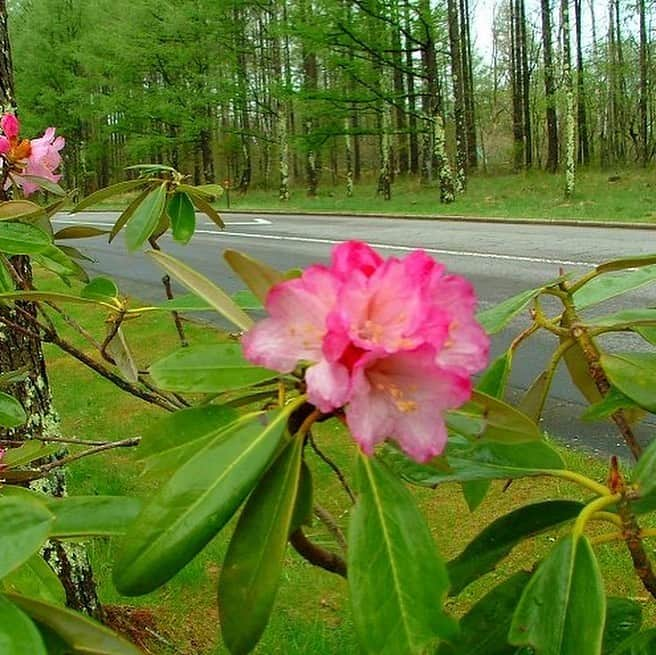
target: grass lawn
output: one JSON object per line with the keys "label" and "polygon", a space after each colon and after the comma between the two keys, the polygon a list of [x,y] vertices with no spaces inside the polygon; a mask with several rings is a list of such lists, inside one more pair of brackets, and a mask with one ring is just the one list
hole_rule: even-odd
{"label": "grass lawn", "polygon": [[[229,533],[229,528],[169,583],[152,594],[136,599],[121,598],[111,585],[112,544],[99,539],[89,545],[104,604],[134,605],[153,612],[159,634],[177,647],[173,650],[160,641],[152,641],[151,652],[157,654],[205,655],[227,652],[218,643],[216,584]],[[262,655],[348,655],[358,653],[349,614],[347,586],[342,579],[308,565],[290,550],[272,619],[256,652]],[[47,347],[47,356],[56,407],[61,415],[63,434],[84,439],[116,439],[138,435],[165,413],[119,391],[115,387],[53,347]],[[436,491],[417,490],[416,496],[432,530],[437,545],[444,556],[450,559],[490,521],[523,504],[555,496],[583,499],[578,488],[559,480],[528,479],[515,481],[505,493],[503,483],[495,483],[483,505],[472,514],[468,510],[458,486],[445,484]],[[154,483],[140,478],[133,451],[117,450],[78,462],[70,470],[70,491],[74,494],[148,494],[154,490]],[[609,595],[627,595],[643,602],[646,623],[654,623],[656,616],[653,605],[631,571],[629,556],[620,544],[597,546]],[[499,569],[466,589],[457,599],[449,602],[450,611],[458,615],[502,577],[519,568],[528,567],[553,546],[555,534],[537,536],[515,550]],[[176,334],[170,318],[161,315],[127,323],[125,333],[143,366],[176,347]],[[322,461],[310,452],[309,461],[314,476],[317,500],[333,513],[345,529],[348,523],[349,501],[335,477]],[[348,472],[356,449],[342,429],[328,422],[317,431],[317,442]],[[562,448],[565,457],[573,468],[599,480],[605,479],[605,463],[589,455]],[[208,343],[223,337],[212,328],[192,323],[187,326],[191,343]],[[103,331],[103,315],[95,313],[91,320],[88,308],[70,307],[71,313],[99,334]],[[307,532],[314,541],[335,547],[329,534],[318,523]],[[593,531],[608,531],[606,525],[592,525]]]}
{"label": "grass lawn", "polygon": [[[607,171],[581,170],[578,174],[576,192],[569,201],[563,199],[563,175],[551,175],[541,171],[531,171],[515,174],[477,174],[471,177],[466,192],[450,205],[440,205],[438,191],[434,185],[430,188],[423,187],[414,181],[400,179],[393,185],[392,200],[386,201],[376,195],[376,188],[373,182],[356,185],[353,198],[346,198],[344,187],[320,186],[318,198],[308,198],[302,185],[293,190],[289,202],[285,203],[278,200],[276,190],[264,191],[252,188],[245,196],[233,191],[230,198],[231,209],[335,212],[384,214],[391,213],[414,215],[456,215],[476,217],[530,218],[616,221],[625,222],[656,222],[656,173],[651,169],[635,169],[624,171]],[[226,209],[226,197],[217,202],[218,207]]]}

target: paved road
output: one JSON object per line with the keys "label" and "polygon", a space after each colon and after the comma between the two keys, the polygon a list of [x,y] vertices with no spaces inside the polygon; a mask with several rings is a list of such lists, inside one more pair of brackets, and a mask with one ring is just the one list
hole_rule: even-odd
{"label": "paved road", "polygon": [[[371,218],[289,215],[280,216],[225,213],[226,231],[221,232],[202,217],[191,248],[164,241],[165,249],[204,273],[231,292],[241,288],[239,281],[222,262],[221,253],[226,247],[242,250],[280,269],[305,266],[314,262],[327,260],[333,244],[346,239],[363,239],[387,254],[399,255],[418,247],[425,249],[455,272],[469,277],[476,286],[483,309],[523,290],[539,284],[558,275],[561,268],[583,274],[598,262],[627,255],[656,252],[656,233],[652,231],[540,225],[513,225],[494,223],[467,223],[455,221],[396,220]],[[618,442],[610,425],[582,423],[576,419],[583,409],[582,398],[561,370],[555,380],[551,401],[544,419],[545,429],[573,445],[583,445],[601,452],[618,452]],[[125,292],[150,302],[162,298],[161,271],[141,254],[127,254],[121,242],[109,245],[100,239],[90,239],[79,243],[98,262],[88,266],[93,273],[111,275]],[[537,337],[532,346],[519,353],[511,381],[514,393],[520,393],[542,369],[554,345],[550,335]],[[605,313],[626,306],[656,306],[656,285],[641,288],[625,300],[606,303],[600,310]],[[73,223],[111,225],[117,214],[93,212],[74,215],[59,215],[56,220],[60,226]],[[500,353],[527,321],[522,316],[493,341],[493,353]],[[625,349],[640,347],[640,343],[631,337],[619,336],[610,338],[610,346]],[[655,425],[646,425],[642,431],[642,438],[649,439]]]}

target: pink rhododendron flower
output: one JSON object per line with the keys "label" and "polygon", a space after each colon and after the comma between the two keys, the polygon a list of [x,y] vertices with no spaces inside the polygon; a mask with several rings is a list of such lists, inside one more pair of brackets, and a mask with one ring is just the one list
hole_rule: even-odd
{"label": "pink rhododendron flower", "polygon": [[30,141],[25,139],[19,141],[20,124],[17,118],[11,114],[5,114],[0,120],[0,127],[4,133],[0,138],[0,152],[12,170],[12,174],[5,184],[7,189],[14,182],[21,186],[25,195],[29,195],[38,189],[39,185],[32,181],[25,179],[23,175],[39,177],[55,182],[60,181],[61,175],[55,173],[61,162],[60,152],[66,144],[62,136],[56,137],[54,127],[47,128],[42,137]]}
{"label": "pink rhododendron flower", "polygon": [[346,242],[334,248],[330,266],[311,266],[300,278],[283,282],[270,289],[265,305],[270,317],[261,321],[243,337],[244,353],[250,361],[288,374],[300,364],[309,364],[305,376],[309,401],[325,413],[344,407],[347,424],[364,453],[371,454],[376,444],[393,438],[410,457],[423,462],[442,452],[446,442],[445,411],[461,406],[471,396],[471,375],[483,369],[488,361],[489,340],[474,318],[476,299],[472,285],[462,277],[449,274],[423,251],[416,251],[403,258],[382,259],[373,249],[361,242]]}

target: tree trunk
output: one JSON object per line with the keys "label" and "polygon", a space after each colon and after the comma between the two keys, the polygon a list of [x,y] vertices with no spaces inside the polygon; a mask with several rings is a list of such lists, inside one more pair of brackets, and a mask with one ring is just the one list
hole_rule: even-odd
{"label": "tree trunk", "polygon": [[[419,150],[416,95],[415,88],[414,62],[413,57],[412,44],[408,37],[406,37],[405,49],[406,77],[406,82],[408,98],[408,105],[409,117],[408,121],[409,133],[409,169],[411,173],[415,175],[419,173]],[[409,0],[405,0],[404,7],[404,26],[406,33],[410,34],[412,29],[412,24],[410,20],[409,4]]]}
{"label": "tree trunk", "polygon": [[640,119],[640,129],[641,161],[643,166],[647,166],[650,154],[648,128],[648,91],[649,87],[648,72],[648,53],[647,34],[645,8],[645,0],[638,0],[639,20],[639,34],[640,32],[639,51],[640,85],[639,107]]}
{"label": "tree trunk", "polygon": [[585,82],[585,76],[582,45],[582,17],[581,0],[574,0],[575,16],[575,28],[577,55],[577,108],[578,130],[578,162],[584,165],[588,165],[590,161],[588,126],[586,105]]}
{"label": "tree trunk", "polygon": [[344,119],[345,154],[346,176],[346,196],[350,198],[353,196],[354,179],[353,168],[353,157],[352,140],[350,132],[350,122],[348,117]]}
{"label": "tree trunk", "polygon": [[571,67],[570,25],[569,12],[569,0],[561,0],[562,51],[562,75],[565,94],[565,133],[564,137],[565,159],[565,197],[570,198],[574,192],[575,186],[576,160],[574,92]]}
{"label": "tree trunk", "polygon": [[528,169],[532,166],[533,156],[530,101],[530,76],[528,64],[527,39],[526,26],[525,5],[524,0],[519,0],[518,12],[519,16],[520,38],[521,76],[522,104],[524,143],[525,164]]}
{"label": "tree trunk", "polygon": [[544,66],[544,76],[546,107],[547,137],[547,155],[546,170],[551,173],[556,173],[558,166],[558,149],[559,151],[554,76],[553,62],[551,11],[550,0],[541,0],[542,35]]}
{"label": "tree trunk", "polygon": [[525,161],[524,148],[523,94],[522,85],[521,29],[520,23],[519,0],[510,0],[511,72],[512,98],[513,157],[513,168],[516,172],[522,169]]}
{"label": "tree trunk", "polygon": [[465,113],[468,169],[472,170],[477,168],[478,161],[476,122],[476,116],[474,96],[473,67],[472,59],[469,5],[469,0],[460,0],[460,11],[461,43],[463,78]]}

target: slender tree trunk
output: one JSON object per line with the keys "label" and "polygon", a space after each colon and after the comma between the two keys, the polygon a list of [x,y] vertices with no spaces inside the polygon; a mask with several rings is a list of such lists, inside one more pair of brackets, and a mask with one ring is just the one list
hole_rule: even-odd
{"label": "slender tree trunk", "polygon": [[574,192],[575,186],[576,162],[574,93],[571,66],[570,24],[569,13],[569,0],[561,0],[562,52],[562,74],[565,93],[565,136],[564,140],[565,148],[565,197],[570,198]]}
{"label": "slender tree trunk", "polygon": [[547,137],[547,157],[546,170],[554,174],[558,167],[558,158],[559,151],[556,104],[553,62],[552,33],[551,8],[550,0],[541,0],[542,36],[543,46],[544,76],[546,107]]}
{"label": "slender tree trunk", "polygon": [[[419,173],[419,150],[416,95],[415,86],[414,64],[412,47],[412,43],[408,37],[406,37],[405,47],[406,81],[408,100],[408,106],[409,116],[408,120],[409,134],[409,169],[411,173],[415,175]],[[404,5],[404,27],[407,34],[412,34],[412,24],[410,20],[409,0],[405,0]]]}
{"label": "slender tree trunk", "polygon": [[[306,183],[308,196],[313,197],[317,196],[318,184],[318,170],[319,166],[317,150],[313,142],[314,123],[314,119],[309,113],[304,120],[304,131],[306,139]],[[304,42],[302,55],[303,63],[303,79],[305,92],[311,94],[315,93],[318,87],[318,77],[317,58],[316,53],[308,49]],[[307,8],[303,4],[303,12],[305,17]]]}
{"label": "slender tree trunk", "polygon": [[[46,438],[59,435],[59,418],[54,410],[41,339],[27,335],[40,332],[35,324],[37,308],[33,303],[17,302],[14,306],[0,305],[0,374],[22,368],[27,372],[24,379],[12,385],[8,392],[22,404],[28,417],[27,423],[22,427],[11,430],[0,429],[0,437],[15,439]],[[66,592],[67,605],[97,618],[102,617],[102,610],[97,596],[95,583],[85,548],[79,544],[52,540],[47,543],[43,551],[44,558],[58,575]],[[0,101],[3,111],[15,108],[14,86],[10,44],[7,26],[7,9],[5,0],[0,0]],[[66,494],[66,480],[62,471],[57,474],[39,481],[38,486],[44,492],[60,496]],[[32,285],[32,271],[29,258],[23,256],[11,257],[10,263],[19,278],[27,285]],[[19,325],[26,333],[8,327],[3,320]]]}
{"label": "slender tree trunk", "polygon": [[639,43],[640,92],[639,102],[640,124],[640,129],[641,161],[643,166],[647,166],[650,154],[648,128],[648,91],[649,87],[648,70],[648,51],[647,34],[645,4],[645,0],[638,0],[640,42]]}
{"label": "slender tree trunk", "polygon": [[465,92],[464,87],[461,42],[462,37],[459,23],[458,8],[458,0],[448,0],[448,24],[452,82],[453,86],[456,141],[456,166],[455,183],[457,191],[462,192],[466,188],[468,155],[465,114],[465,104],[464,100]]}
{"label": "slender tree trunk", "polygon": [[582,15],[581,0],[574,0],[575,16],[575,28],[577,55],[577,101],[578,135],[578,162],[584,165],[588,165],[590,161],[590,156],[586,102],[585,81],[585,75],[582,46]]}
{"label": "slender tree trunk", "polygon": [[528,169],[532,166],[533,158],[533,151],[531,121],[530,94],[530,75],[528,63],[528,56],[526,24],[525,5],[524,0],[519,0],[518,7],[520,34],[520,47],[522,90],[522,104],[524,143],[525,164]]}
{"label": "slender tree trunk", "polygon": [[344,119],[345,154],[346,176],[346,197],[353,197],[354,182],[353,165],[353,155],[352,140],[350,132],[350,122],[348,117]]}
{"label": "slender tree trunk", "polygon": [[522,79],[521,34],[519,0],[510,0],[511,62],[512,104],[513,148],[513,168],[516,172],[522,169],[525,161],[524,144],[523,100]]}
{"label": "slender tree trunk", "polygon": [[471,39],[469,0],[460,0],[460,10],[461,42],[465,112],[468,170],[475,170],[478,165],[478,159],[474,84]]}
{"label": "slender tree trunk", "polygon": [[401,27],[398,0],[394,1],[391,8],[391,15],[394,25],[390,27],[393,55],[395,64],[393,68],[393,86],[396,105],[394,109],[396,134],[397,152],[398,153],[396,171],[401,174],[406,174],[409,170],[409,155],[407,133],[407,116],[405,110],[405,92],[403,66],[403,52],[400,27]]}

